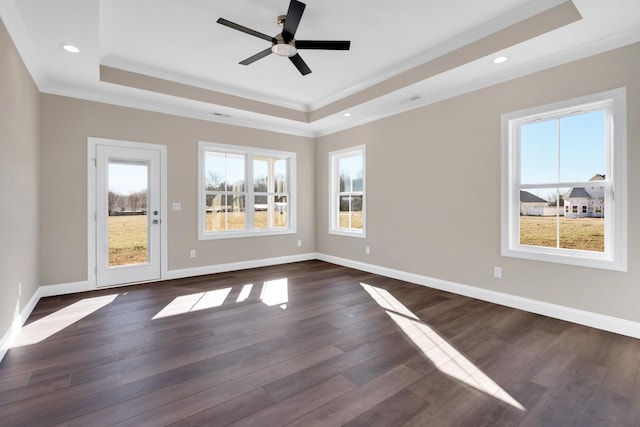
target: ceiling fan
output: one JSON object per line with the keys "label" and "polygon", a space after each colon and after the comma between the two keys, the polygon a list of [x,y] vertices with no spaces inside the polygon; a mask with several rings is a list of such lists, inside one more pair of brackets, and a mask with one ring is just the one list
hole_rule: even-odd
{"label": "ceiling fan", "polygon": [[306,5],[298,0],[291,0],[288,11],[286,15],[280,15],[277,19],[278,25],[282,26],[282,32],[273,37],[235,23],[222,18],[217,19],[218,23],[256,37],[272,42],[272,46],[254,55],[247,58],[238,64],[248,65],[273,53],[280,56],[289,58],[302,75],[311,74],[311,70],[299,54],[297,50],[304,49],[339,50],[349,50],[350,46],[350,41],[296,40],[294,37]]}

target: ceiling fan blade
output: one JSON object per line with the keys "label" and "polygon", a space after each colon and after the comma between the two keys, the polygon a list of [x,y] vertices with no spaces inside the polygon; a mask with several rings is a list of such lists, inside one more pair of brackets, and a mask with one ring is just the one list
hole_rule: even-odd
{"label": "ceiling fan blade", "polygon": [[272,53],[271,47],[266,49],[240,62],[239,63],[239,64],[244,65],[249,65],[254,62],[267,56]]}
{"label": "ceiling fan blade", "polygon": [[307,74],[311,73],[311,70],[299,54],[295,55],[289,58],[303,76]]}
{"label": "ceiling fan blade", "polygon": [[335,50],[350,50],[350,41],[333,41],[311,40],[295,40],[295,47],[298,49],[312,49]]}
{"label": "ceiling fan blade", "polygon": [[231,28],[245,33],[271,42],[276,44],[276,41],[274,37],[267,35],[235,23],[227,20],[223,18],[219,18],[216,22]]}
{"label": "ceiling fan blade", "polygon": [[291,0],[283,28],[282,34],[283,40],[287,43],[293,39],[299,24],[306,5],[298,0]]}

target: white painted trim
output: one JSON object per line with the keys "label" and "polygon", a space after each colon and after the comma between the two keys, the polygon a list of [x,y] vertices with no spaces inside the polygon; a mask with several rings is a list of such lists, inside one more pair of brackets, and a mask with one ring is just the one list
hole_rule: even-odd
{"label": "white painted trim", "polygon": [[214,265],[176,270],[170,270],[166,278],[167,280],[226,272],[240,270],[263,267],[290,263],[297,262],[308,261],[317,259],[317,253],[306,253],[306,254],[269,258],[254,260]]}
{"label": "white painted trim", "polygon": [[640,323],[619,318],[564,306],[508,294],[411,273],[319,253],[316,259],[340,265],[433,288],[521,310],[571,322],[635,338],[640,338]]}
{"label": "white painted trim", "polygon": [[0,341],[0,360],[1,362],[7,352],[11,347],[15,339],[26,321],[31,314],[37,303],[41,297],[41,287],[39,287],[18,315],[13,320],[11,327],[4,335]]}
{"label": "white painted trim", "polygon": [[97,289],[91,285],[90,281],[79,281],[77,282],[65,283],[59,284],[45,285],[41,285],[38,290],[39,294],[39,297],[43,298],[47,297],[64,295],[89,291]]}

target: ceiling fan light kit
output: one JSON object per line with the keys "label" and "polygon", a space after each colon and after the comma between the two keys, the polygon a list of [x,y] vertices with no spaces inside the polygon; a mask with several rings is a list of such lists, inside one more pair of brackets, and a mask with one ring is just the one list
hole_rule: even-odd
{"label": "ceiling fan light kit", "polygon": [[272,46],[240,62],[239,64],[248,65],[273,53],[282,57],[288,57],[301,74],[305,75],[312,72],[297,51],[301,49],[340,50],[350,50],[350,41],[318,40],[296,40],[294,37],[306,5],[298,0],[291,0],[287,14],[278,16],[277,22],[282,28],[282,32],[273,37],[227,20],[223,18],[219,18],[217,22],[228,27],[271,42]]}

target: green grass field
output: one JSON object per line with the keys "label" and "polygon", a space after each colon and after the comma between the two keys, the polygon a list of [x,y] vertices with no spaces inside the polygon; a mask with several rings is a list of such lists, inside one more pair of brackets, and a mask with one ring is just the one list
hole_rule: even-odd
{"label": "green grass field", "polygon": [[[208,231],[225,230],[241,230],[246,228],[246,216],[245,212],[215,212],[213,213],[207,213],[205,221],[206,229]],[[256,211],[254,214],[254,220],[255,228],[267,228],[268,224],[268,211]],[[273,223],[274,227],[287,227],[287,216],[285,212],[274,211],[273,214]],[[227,226],[228,228],[225,227],[225,221]]]}
{"label": "green grass field", "polygon": [[[147,215],[137,215],[135,216],[115,216],[109,217],[109,266],[115,266],[142,263],[147,262]],[[604,220],[597,218],[585,218],[573,219],[560,217],[560,247],[565,248],[604,252]],[[522,216],[520,220],[521,233],[520,238],[521,244],[550,247],[556,247],[556,217],[544,217]],[[244,213],[230,213],[226,216],[231,229],[244,229],[245,219]],[[221,228],[224,220],[224,213],[207,214],[207,229],[212,230]],[[256,228],[265,228],[267,224],[267,212],[261,211],[255,213]],[[286,227],[286,215],[274,212],[274,224],[279,227]],[[362,228],[362,213],[355,212],[352,218],[352,228]],[[347,213],[342,213],[340,219],[340,225],[345,228],[348,224]]]}
{"label": "green grass field", "polygon": [[363,229],[363,222],[362,211],[355,211],[351,213],[351,227],[349,227],[349,220],[350,212],[340,212],[339,217],[339,226],[343,228],[359,229]]}
{"label": "green grass field", "polygon": [[[604,218],[568,218],[560,217],[559,221],[560,225],[560,248],[577,249],[604,252]],[[520,216],[520,244],[549,247],[556,247],[556,239],[557,223],[555,217]]]}
{"label": "green grass field", "polygon": [[113,216],[109,217],[109,266],[116,266],[142,263],[146,263],[148,259],[147,252],[147,215],[136,215],[134,216]]}

